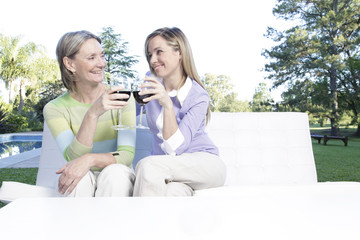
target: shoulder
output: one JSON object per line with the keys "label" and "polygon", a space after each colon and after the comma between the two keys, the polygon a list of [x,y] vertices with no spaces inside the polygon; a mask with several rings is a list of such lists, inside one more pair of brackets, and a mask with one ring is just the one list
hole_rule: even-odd
{"label": "shoulder", "polygon": [[71,95],[67,92],[50,101],[44,106],[47,107],[51,107],[49,106],[56,107],[64,107],[68,108],[75,107],[82,105],[85,105],[80,103],[73,98],[72,99]]}
{"label": "shoulder", "polygon": [[203,101],[207,99],[209,99],[209,95],[207,91],[198,83],[194,80],[192,80],[192,87],[189,92],[189,95],[188,95],[192,100]]}
{"label": "shoulder", "polygon": [[72,108],[76,106],[77,106],[76,101],[67,93],[65,93],[48,102],[44,107],[43,111],[45,115],[50,112],[62,112],[67,111]]}

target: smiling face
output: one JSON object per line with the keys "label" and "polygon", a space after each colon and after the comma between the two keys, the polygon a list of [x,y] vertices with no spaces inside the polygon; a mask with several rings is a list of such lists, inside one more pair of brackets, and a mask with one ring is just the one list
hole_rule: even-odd
{"label": "smiling face", "polygon": [[102,82],[104,78],[104,70],[106,65],[106,61],[104,57],[104,51],[101,46],[99,42],[95,39],[87,39],[81,47],[79,51],[73,59],[65,57],[64,62],[66,66],[70,71],[74,73],[75,77],[76,77],[77,83],[82,84],[84,83],[97,84]]}
{"label": "smiling face", "polygon": [[176,50],[169,46],[164,38],[160,36],[156,36],[150,40],[147,51],[148,51],[148,55],[150,59],[150,64],[152,68],[158,77],[162,78],[165,80],[171,78],[182,76],[182,69],[181,56],[180,51]]}

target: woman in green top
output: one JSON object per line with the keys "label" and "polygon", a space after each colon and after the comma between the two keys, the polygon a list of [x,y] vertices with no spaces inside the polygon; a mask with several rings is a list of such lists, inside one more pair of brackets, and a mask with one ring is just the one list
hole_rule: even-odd
{"label": "woman in green top", "polygon": [[120,101],[116,99],[128,99],[128,95],[114,92],[121,90],[124,86],[114,86],[110,87],[104,83],[104,71],[106,64],[104,56],[104,51],[101,46],[101,40],[95,35],[87,31],[67,32],[59,41],[56,52],[61,73],[62,81],[68,92],[49,102],[44,109],[44,118],[64,157],[69,162],[56,173],[61,174],[58,184],[58,191],[66,196],[82,197],[101,196],[132,196],[134,174],[131,167],[135,151],[136,130],[130,129],[119,131],[112,130],[111,126],[118,124],[118,111],[122,108],[122,124],[132,126],[136,125],[135,102],[132,97],[127,101]]}

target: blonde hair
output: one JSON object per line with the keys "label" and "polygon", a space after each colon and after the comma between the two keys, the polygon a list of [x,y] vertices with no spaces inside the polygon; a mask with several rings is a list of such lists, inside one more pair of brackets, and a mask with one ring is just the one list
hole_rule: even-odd
{"label": "blonde hair", "polygon": [[72,72],[66,68],[63,61],[64,57],[67,57],[73,60],[75,56],[79,51],[84,42],[90,39],[96,39],[101,45],[101,39],[95,35],[88,31],[82,30],[83,31],[69,32],[63,35],[60,39],[57,45],[56,52],[57,60],[59,64],[61,74],[61,78],[64,85],[68,90],[72,92],[76,92],[76,80]]}
{"label": "blonde hair", "polygon": [[[192,53],[191,47],[186,36],[180,29],[175,27],[171,28],[164,27],[166,28],[161,28],[156,30],[147,36],[145,43],[145,55],[150,68],[152,73],[156,76],[156,74],[152,68],[150,62],[151,58],[148,51],[148,47],[151,40],[156,36],[160,36],[166,40],[168,45],[176,51],[180,51],[182,58],[183,74],[185,77],[180,84],[181,87],[188,76],[190,78],[196,81],[201,87],[205,89],[205,88],[201,81],[196,68]],[[206,120],[206,124],[210,119],[210,104],[207,109]]]}

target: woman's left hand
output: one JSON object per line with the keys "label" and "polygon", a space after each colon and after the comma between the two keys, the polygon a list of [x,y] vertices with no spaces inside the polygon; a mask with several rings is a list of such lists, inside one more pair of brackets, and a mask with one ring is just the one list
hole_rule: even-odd
{"label": "woman's left hand", "polygon": [[90,155],[86,154],[82,156],[69,162],[65,165],[58,171],[56,173],[61,175],[58,182],[58,189],[59,193],[63,194],[67,191],[68,194],[71,193],[85,174],[90,170],[90,166],[86,158]]}

